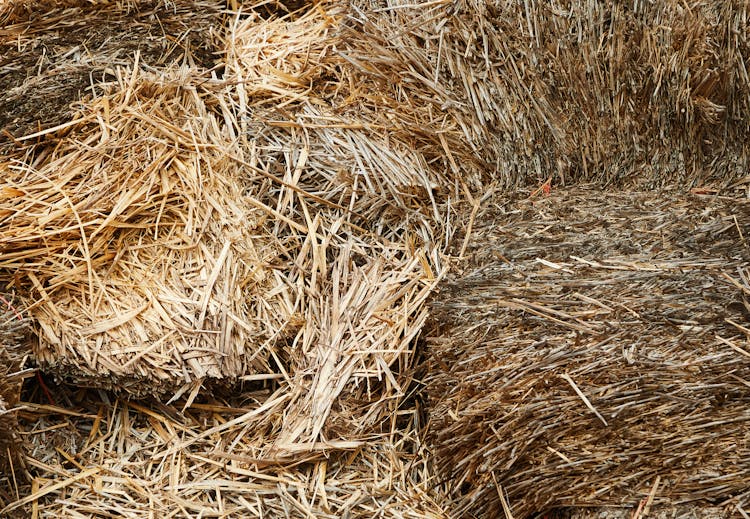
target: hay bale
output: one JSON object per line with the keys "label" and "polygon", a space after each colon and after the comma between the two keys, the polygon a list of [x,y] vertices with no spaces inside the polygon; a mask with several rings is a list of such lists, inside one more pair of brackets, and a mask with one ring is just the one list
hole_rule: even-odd
{"label": "hay bale", "polygon": [[742,505],[738,503],[734,507],[706,506],[697,506],[693,504],[687,504],[679,506],[647,506],[647,500],[643,500],[637,507],[578,509],[570,510],[566,518],[571,519],[631,519],[636,513],[638,517],[647,515],[656,519],[673,519],[677,517],[691,517],[697,519],[729,519],[735,512],[746,513]]}
{"label": "hay bale", "polygon": [[[273,423],[272,441],[277,459],[317,458],[336,441],[343,445],[363,439],[390,419],[388,401],[403,396],[406,385],[404,377],[414,358],[413,341],[426,319],[426,300],[446,267],[440,252],[453,229],[444,227],[456,183],[441,151],[441,139],[454,136],[455,128],[446,127],[425,105],[404,106],[382,94],[384,78],[374,79],[346,56],[348,6],[336,0],[316,3],[294,14],[265,19],[252,11],[230,23],[225,37],[227,97],[240,146],[246,153],[248,189],[277,213],[268,230],[283,240],[292,259],[283,273],[305,322],[288,353],[288,376],[284,381],[289,400],[284,406],[284,421]],[[270,187],[263,191],[255,187],[262,182]]]}
{"label": "hay bale", "polygon": [[560,3],[503,1],[413,2],[407,0],[355,0],[349,24],[359,36],[351,57],[377,77],[382,63],[399,63],[403,74],[394,77],[384,96],[399,94],[401,103],[428,103],[440,108],[435,112],[462,130],[464,143],[485,166],[485,176],[511,187],[554,177],[557,184],[583,180],[607,183],[658,185],[714,183],[727,184],[746,175],[750,160],[745,144],[750,134],[750,76],[750,21],[747,3],[665,0],[632,4],[570,0]]}
{"label": "hay bale", "polygon": [[425,386],[430,400],[428,443],[442,478],[451,484],[457,517],[499,517],[507,505],[515,518],[563,506],[628,506],[648,497],[656,505],[706,500],[713,503],[746,500],[750,463],[750,325],[747,242],[750,205],[745,197],[677,197],[672,193],[621,193],[571,189],[537,200],[521,197],[486,209],[469,240],[466,270],[446,283],[433,305]]}
{"label": "hay bale", "polygon": [[[367,407],[375,385],[383,385],[385,396],[403,393],[396,375],[411,363],[413,340],[426,318],[424,303],[444,268],[440,251],[453,229],[443,227],[456,186],[435,149],[457,130],[446,127],[427,109],[416,108],[398,121],[396,100],[387,101],[390,112],[381,108],[381,79],[375,82],[336,50],[343,38],[340,25],[347,9],[338,2],[324,2],[292,15],[264,17],[252,10],[236,14],[222,38],[225,82],[199,88],[200,78],[165,72],[120,77],[110,91],[83,103],[74,126],[48,134],[57,145],[14,165],[7,164],[3,217],[15,223],[3,232],[0,265],[8,275],[20,270],[39,303],[31,307],[42,337],[38,351],[42,363],[85,383],[131,391],[166,391],[210,377],[231,379],[244,375],[283,379],[291,395],[285,432],[276,444],[287,446],[320,440],[328,415],[341,394],[351,390],[358,411],[337,434],[359,436],[388,416]],[[170,233],[171,224],[189,226],[183,236],[200,236],[210,246],[182,252],[155,245],[166,237],[184,240]],[[102,194],[102,182],[144,186],[141,190]],[[238,273],[214,264],[222,250],[237,264]],[[187,279],[167,275],[167,265],[185,264]],[[209,281],[218,293],[204,298],[202,288]],[[59,208],[38,221],[46,203]],[[137,258],[122,257],[137,242]],[[245,336],[256,341],[246,356]],[[159,286],[143,294],[133,286]],[[274,350],[278,336],[291,340]],[[188,175],[188,185],[172,191]]]}
{"label": "hay bale", "polygon": [[[38,352],[43,363],[88,384],[137,392],[170,390],[208,377],[232,379],[244,375],[283,379],[291,397],[278,446],[297,453],[299,444],[321,440],[330,411],[342,393],[350,392],[356,413],[347,415],[335,436],[359,437],[388,416],[381,405],[378,410],[368,407],[375,385],[383,387],[383,400],[403,392],[397,377],[412,361],[412,342],[426,318],[424,302],[444,269],[440,251],[453,229],[444,227],[455,185],[433,150],[456,129],[446,128],[427,109],[408,112],[409,126],[393,119],[399,103],[388,101],[391,112],[381,110],[380,85],[335,50],[343,38],[340,23],[347,11],[337,2],[325,2],[293,15],[265,18],[252,10],[237,15],[224,34],[224,82],[198,87],[202,79],[173,73],[122,76],[108,93],[84,102],[75,127],[50,133],[60,144],[18,165],[9,165],[4,217],[15,222],[3,239],[2,267],[8,273],[21,270],[39,303],[32,307],[42,337]],[[209,247],[183,251],[155,246],[180,220]],[[166,275],[167,266],[185,263],[199,270],[195,280]],[[143,190],[102,196],[101,182],[144,186]],[[218,268],[214,262],[225,245],[237,267]],[[36,218],[45,203],[59,207],[39,223]],[[159,295],[141,294],[133,286],[158,286]],[[202,286],[210,281],[218,293],[203,297]],[[139,248],[135,259],[122,257],[136,242]],[[290,341],[273,347],[280,335]],[[188,175],[188,185],[172,191]],[[177,176],[163,185],[163,176]]]}
{"label": "hay bale", "polygon": [[13,153],[18,143],[13,139],[68,122],[75,111],[74,104],[91,91],[105,78],[112,79],[116,66],[131,67],[138,53],[141,64],[162,69],[178,61],[209,69],[214,66],[213,47],[213,34],[219,30],[223,3],[216,1],[195,2],[178,0],[174,2],[151,1],[123,2],[104,0],[89,2],[78,0],[31,2],[21,0],[0,1],[0,128],[0,152]]}
{"label": "hay bale", "polygon": [[196,86],[202,79],[186,69],[155,75],[134,70],[123,73],[107,94],[83,104],[68,135],[25,163],[3,164],[0,185],[0,271],[21,290],[39,336],[34,352],[41,366],[78,383],[115,388],[135,393],[157,393],[195,386],[206,378],[232,380],[249,373],[276,376],[268,346],[293,331],[293,303],[273,270],[283,245],[259,231],[266,217],[246,194],[231,137],[224,133],[211,105],[211,93]]}

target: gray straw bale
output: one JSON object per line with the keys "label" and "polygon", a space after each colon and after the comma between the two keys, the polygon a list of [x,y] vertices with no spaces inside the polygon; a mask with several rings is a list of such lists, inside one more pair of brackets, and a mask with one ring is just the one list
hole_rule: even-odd
{"label": "gray straw bale", "polygon": [[484,178],[492,178],[507,187],[554,178],[557,184],[585,180],[602,184],[685,185],[708,183],[726,184],[745,176],[750,164],[746,143],[750,135],[750,6],[746,1],[666,0],[633,2],[476,0],[414,2],[410,0],[354,0],[348,23],[357,36],[347,57],[380,78],[382,63],[400,63],[401,74],[389,76],[385,96],[398,94],[402,106],[418,103],[434,105],[434,114],[463,131],[463,146],[470,148]]}
{"label": "gray straw bale", "polygon": [[677,504],[701,500],[722,504],[746,502],[750,469],[750,252],[748,244],[750,204],[746,198],[626,192],[600,194],[594,189],[560,190],[542,198],[522,197],[492,206],[479,216],[468,245],[466,270],[445,282],[433,303],[425,381],[429,404],[428,444],[442,479],[450,485],[457,517],[497,517],[508,507],[513,516],[521,518],[562,506],[636,506],[641,498],[657,504]]}

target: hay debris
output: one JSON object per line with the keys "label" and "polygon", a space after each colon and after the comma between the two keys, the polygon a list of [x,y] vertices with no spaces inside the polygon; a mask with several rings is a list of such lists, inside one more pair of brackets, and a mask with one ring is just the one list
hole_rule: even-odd
{"label": "hay debris", "polygon": [[647,193],[599,192],[580,188],[553,192],[549,198],[520,198],[490,207],[478,216],[468,250],[466,271],[446,282],[433,304],[426,380],[430,418],[428,443],[442,477],[451,486],[458,516],[483,517],[502,515],[501,488],[515,518],[564,506],[627,506],[649,497],[656,504],[676,504],[700,500],[725,503],[745,500],[750,467],[750,432],[748,406],[750,379],[748,280],[750,205],[747,200],[714,196],[684,197],[671,192]]}

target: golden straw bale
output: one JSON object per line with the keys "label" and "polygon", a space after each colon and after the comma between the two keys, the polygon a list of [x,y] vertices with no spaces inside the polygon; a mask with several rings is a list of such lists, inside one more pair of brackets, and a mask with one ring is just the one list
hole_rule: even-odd
{"label": "golden straw bale", "polygon": [[288,396],[283,421],[274,423],[273,455],[280,459],[317,456],[335,440],[345,446],[370,434],[389,418],[388,400],[402,396],[406,388],[403,376],[414,359],[414,341],[426,318],[425,302],[446,268],[441,252],[453,229],[447,226],[449,202],[457,187],[446,167],[448,160],[442,156],[441,138],[453,139],[456,130],[434,116],[426,105],[405,106],[383,94],[383,79],[373,79],[345,54],[347,6],[342,2],[324,0],[294,14],[266,19],[251,11],[231,22],[225,37],[227,94],[233,128],[246,155],[248,188],[253,193],[261,181],[270,186],[259,199],[275,219],[269,231],[280,238],[293,258],[283,273],[300,306],[304,324],[289,351]]}
{"label": "golden straw bale", "polygon": [[[112,398],[99,391],[90,390],[77,394],[75,407],[62,414],[49,406],[28,403],[24,431],[29,433],[28,463],[34,470],[35,480],[21,488],[20,498],[2,504],[0,515],[16,513],[29,518],[35,509],[40,517],[147,517],[155,512],[180,517],[223,517],[239,519],[249,517],[316,519],[354,518],[413,519],[446,519],[444,496],[434,489],[418,433],[418,410],[401,402],[393,402],[399,413],[398,423],[352,453],[330,451],[325,459],[306,464],[264,463],[259,447],[264,443],[263,409],[273,404],[280,394],[266,391],[240,391],[229,400],[200,398],[184,411],[158,402]],[[34,497],[28,490],[31,485],[38,489]]]}

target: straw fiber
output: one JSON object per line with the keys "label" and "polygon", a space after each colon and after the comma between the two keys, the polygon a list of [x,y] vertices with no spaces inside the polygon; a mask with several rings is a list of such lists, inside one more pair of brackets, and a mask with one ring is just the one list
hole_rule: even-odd
{"label": "straw fiber", "polygon": [[677,195],[672,193],[608,192],[603,198],[597,191],[575,188],[532,199],[521,197],[491,206],[479,217],[467,251],[468,262],[462,274],[446,281],[432,307],[425,385],[429,400],[429,445],[442,478],[451,485],[458,517],[493,517],[502,514],[506,504],[516,518],[562,506],[636,505],[641,498],[660,505],[703,500],[725,504],[746,502],[750,467],[750,315],[748,275],[750,206],[746,198]]}
{"label": "straw fiber", "polygon": [[248,189],[254,192],[260,184],[270,186],[259,199],[273,216],[266,229],[282,242],[291,258],[282,271],[305,322],[289,351],[288,401],[275,448],[278,456],[298,456],[329,440],[358,441],[389,419],[388,399],[401,397],[406,389],[400,376],[412,363],[414,341],[427,316],[424,303],[446,268],[441,253],[453,229],[443,226],[449,215],[447,200],[453,191],[445,157],[436,160],[435,149],[440,150],[442,121],[433,119],[429,109],[417,107],[406,117],[400,115],[398,101],[383,94],[381,81],[375,81],[341,51],[346,45],[346,31],[341,27],[349,14],[339,2],[319,2],[297,15],[264,20],[255,12],[232,22],[225,38],[227,96],[231,101],[232,122],[245,155]]}
{"label": "straw fiber", "polygon": [[18,432],[18,426],[16,415],[21,397],[21,388],[24,376],[23,368],[29,351],[24,342],[27,322],[16,308],[12,299],[8,294],[0,296],[0,344],[0,472],[14,476],[17,471],[20,476],[24,467],[23,458],[20,454],[21,441]]}
{"label": "straw fiber", "polygon": [[71,392],[55,391],[56,404],[26,402],[24,434],[29,438],[28,465],[36,476],[30,485],[21,485],[20,499],[0,500],[0,516],[37,517],[125,517],[129,518],[166,517],[277,518],[446,519],[444,496],[431,489],[433,483],[418,436],[419,411],[403,401],[395,403],[393,423],[381,435],[351,452],[332,452],[323,460],[303,465],[266,463],[260,458],[266,432],[260,416],[280,396],[265,390],[246,390],[229,399],[206,398],[181,412],[182,400],[173,406],[153,401],[130,401],[97,391]]}
{"label": "straw fiber", "polygon": [[[0,3],[0,282],[30,318],[37,375],[27,381],[21,403],[3,394],[27,446],[24,456],[29,482],[5,470],[0,482],[0,513],[34,517],[377,517],[390,518],[526,516],[560,506],[659,505],[712,499],[720,507],[747,502],[749,365],[747,183],[750,98],[747,4],[733,1],[563,2],[447,0],[61,1]],[[611,185],[672,187],[656,193],[600,191]],[[584,180],[597,187],[565,188]]]}
{"label": "straw fiber", "polygon": [[[439,494],[429,489],[431,477],[418,442],[419,413],[406,404],[415,339],[427,316],[425,302],[446,268],[441,253],[453,230],[445,227],[453,187],[445,176],[439,121],[427,110],[415,113],[409,126],[393,119],[399,104],[382,96],[380,86],[334,49],[342,44],[341,22],[347,11],[332,1],[282,18],[248,8],[229,21],[223,42],[225,66],[222,79],[200,80],[191,69],[145,72],[135,67],[121,70],[73,115],[79,122],[60,132],[49,132],[47,143],[6,169],[11,180],[5,202],[4,269],[26,288],[41,339],[36,354],[46,369],[88,385],[139,394],[178,390],[174,409],[158,402],[115,400],[101,392],[82,391],[28,413],[37,449],[28,458],[38,477],[28,496],[8,505],[8,512],[36,507],[45,515],[104,513],[138,516],[150,507],[182,514],[342,517],[442,517]],[[240,401],[210,407],[192,419],[190,407],[204,401],[203,377],[228,379],[269,388],[261,392],[241,391]],[[62,429],[54,414],[71,409],[79,419]]]}

